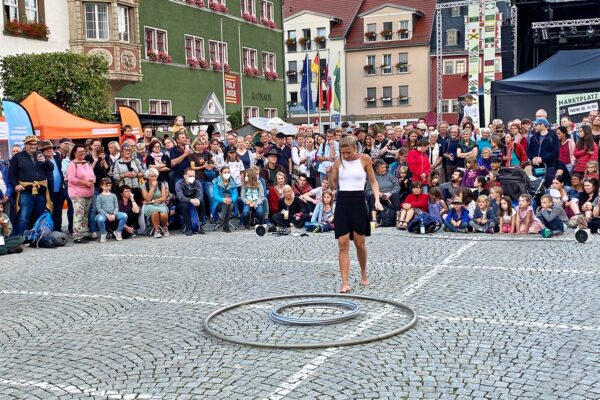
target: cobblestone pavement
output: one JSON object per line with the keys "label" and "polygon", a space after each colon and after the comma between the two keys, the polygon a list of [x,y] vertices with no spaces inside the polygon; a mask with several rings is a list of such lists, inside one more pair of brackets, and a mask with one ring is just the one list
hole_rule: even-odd
{"label": "cobblestone pavement", "polygon": [[[23,255],[0,257],[0,399],[314,399],[390,398],[600,399],[600,270],[597,240],[581,246],[568,235],[560,239],[437,234],[433,237],[409,236],[392,229],[378,229],[368,241],[371,286],[359,288],[357,264],[353,261],[351,279],[356,294],[402,301],[416,310],[420,318],[414,329],[393,338],[360,346],[309,350],[266,350],[232,344],[207,335],[202,329],[202,322],[210,312],[226,304],[267,296],[314,292],[334,292],[338,287],[336,244],[332,235],[320,234],[308,237],[259,237],[249,232],[186,237],[179,235],[157,240],[143,239],[49,250],[27,250]],[[383,332],[382,324],[394,325],[394,315],[368,311],[369,326],[338,325],[339,336]],[[269,321],[244,317],[228,319],[238,332],[262,329]]]}

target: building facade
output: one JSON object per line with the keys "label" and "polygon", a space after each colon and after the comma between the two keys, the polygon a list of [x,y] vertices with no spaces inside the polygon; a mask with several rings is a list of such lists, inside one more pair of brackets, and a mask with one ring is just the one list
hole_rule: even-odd
{"label": "building facade", "polygon": [[421,1],[407,0],[388,3],[375,0],[364,0],[352,25],[346,46],[347,79],[353,83],[347,89],[348,109],[348,118],[358,123],[404,123],[415,120],[426,115],[430,109],[431,102],[430,93],[431,72],[430,67],[429,47],[435,4],[429,1]]}
{"label": "building facade", "polygon": [[[432,103],[434,111],[442,113],[442,120],[453,124],[458,122],[462,107],[459,98],[464,97],[468,92],[468,75],[469,53],[467,47],[466,25],[468,13],[468,6],[445,8],[441,10],[442,16],[442,65],[442,110],[437,110],[437,82],[435,78],[437,73],[436,48],[437,44],[436,40],[437,30],[433,29],[431,44],[431,67],[434,72],[431,88]],[[501,27],[502,21],[510,12],[510,0],[496,0],[497,16],[495,65],[495,80],[502,79]],[[480,93],[483,94],[483,49],[481,49],[479,59],[479,73]],[[481,30],[483,31],[483,18],[480,19]]]}
{"label": "building facade", "polygon": [[201,0],[144,0],[139,7],[139,35],[141,39],[141,82],[126,86],[115,96],[115,108],[120,105],[127,105],[144,114],[181,115],[188,121],[198,119],[201,107],[213,91],[228,116],[239,111],[245,120],[251,117],[266,117],[285,116],[284,71],[281,0],[220,0],[207,3]]}

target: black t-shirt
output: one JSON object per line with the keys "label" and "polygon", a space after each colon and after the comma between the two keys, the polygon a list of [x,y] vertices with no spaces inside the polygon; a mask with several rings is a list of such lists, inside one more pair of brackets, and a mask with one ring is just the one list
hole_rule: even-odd
{"label": "black t-shirt", "polygon": [[[94,175],[95,173],[96,181],[95,186],[99,188],[100,186],[100,181],[104,178],[108,176],[108,170],[102,166],[101,159],[98,159],[98,161],[93,169]],[[84,160],[88,161],[91,166],[94,162],[94,160],[92,156],[92,155],[88,154],[84,156]]]}
{"label": "black t-shirt", "polygon": [[292,153],[291,155],[291,150],[288,146],[284,146],[283,149],[276,146],[274,148],[276,149],[280,156],[278,158],[277,164],[281,165],[287,172],[289,169],[289,160],[291,159]]}
{"label": "black t-shirt", "polygon": [[[398,150],[401,146],[401,144],[394,140],[385,139],[382,143],[381,148],[387,146],[388,150]],[[389,165],[393,163],[396,159],[396,155],[386,152],[382,158],[384,162]]]}
{"label": "black t-shirt", "polygon": [[[193,161],[196,167],[200,166],[204,166],[207,161],[212,160],[213,156],[209,151],[203,151],[205,152],[195,153],[195,152],[188,156],[188,159],[190,163]],[[206,181],[208,180],[204,170],[195,170],[196,178],[202,181]]]}

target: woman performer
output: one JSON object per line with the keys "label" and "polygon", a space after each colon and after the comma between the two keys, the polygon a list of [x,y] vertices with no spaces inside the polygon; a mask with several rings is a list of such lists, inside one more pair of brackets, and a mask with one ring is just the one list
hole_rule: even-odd
{"label": "woman performer", "polygon": [[332,170],[332,175],[329,181],[331,187],[337,190],[334,218],[335,237],[338,241],[339,255],[339,263],[342,282],[340,293],[347,293],[352,290],[348,282],[350,260],[349,259],[349,244],[350,240],[354,241],[361,270],[361,285],[365,286],[369,284],[366,270],[367,256],[367,250],[365,244],[365,236],[370,236],[371,229],[369,215],[364,191],[366,181],[368,177],[375,199],[375,206],[377,210],[384,210],[379,199],[379,189],[372,166],[372,161],[368,155],[357,153],[355,137],[347,136],[340,139],[339,145],[341,157],[335,161]]}

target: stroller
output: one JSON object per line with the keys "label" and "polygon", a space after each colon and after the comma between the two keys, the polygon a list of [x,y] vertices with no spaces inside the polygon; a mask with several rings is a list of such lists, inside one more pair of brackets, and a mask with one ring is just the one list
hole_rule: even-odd
{"label": "stroller", "polygon": [[511,167],[501,167],[498,174],[498,179],[505,195],[510,197],[513,201],[513,204],[518,202],[519,196],[526,193],[532,197],[532,207],[535,209],[540,203],[540,199],[546,190],[544,182],[545,182],[545,168],[537,168],[543,171],[543,175],[537,176],[532,172],[530,176],[526,171],[527,168],[524,169]]}

